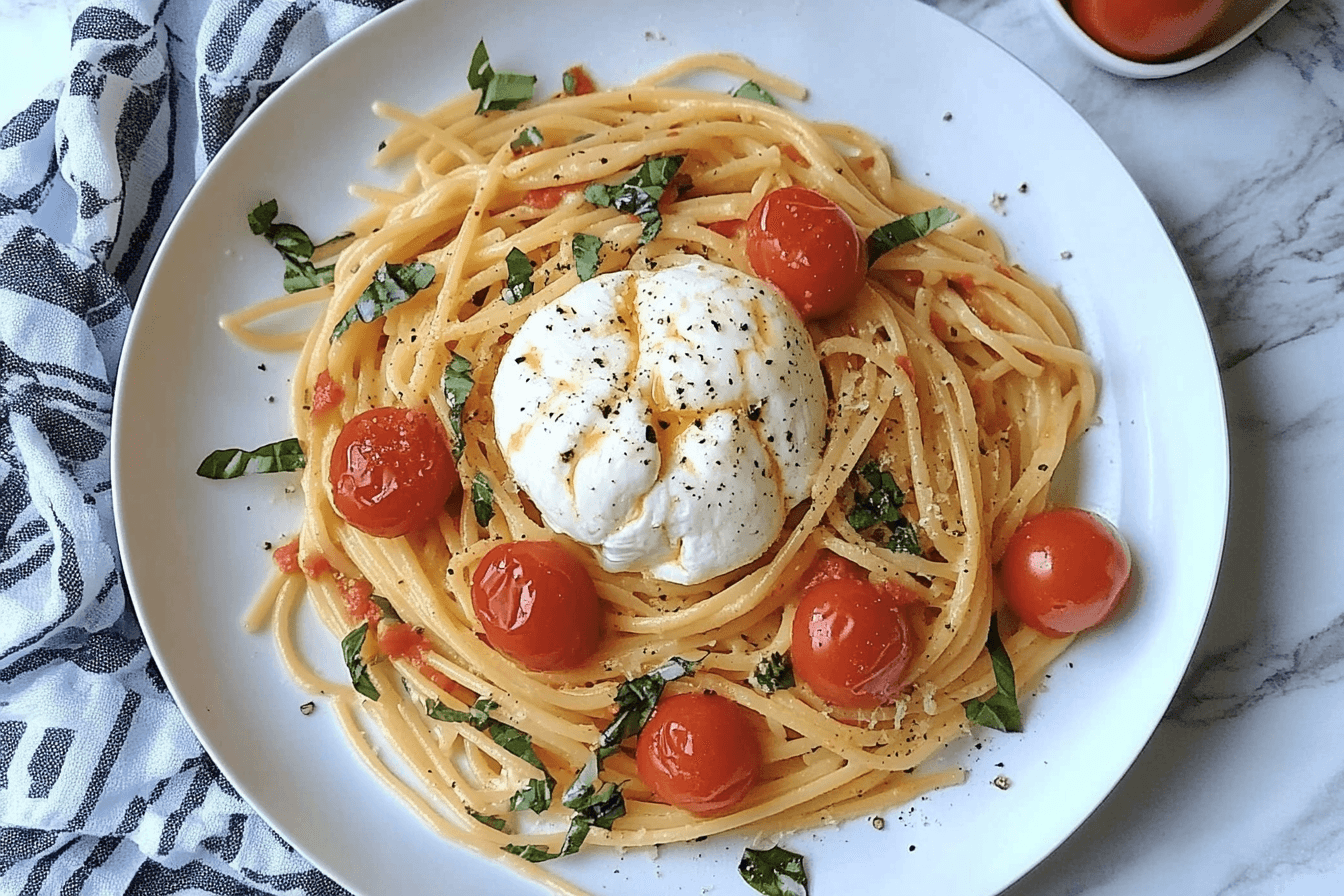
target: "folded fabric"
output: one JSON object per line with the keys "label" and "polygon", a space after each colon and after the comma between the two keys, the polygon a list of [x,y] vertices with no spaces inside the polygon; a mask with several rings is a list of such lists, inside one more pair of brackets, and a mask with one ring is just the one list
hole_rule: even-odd
{"label": "folded fabric", "polygon": [[0,892],[32,894],[343,893],[270,829],[222,777],[183,720],[155,667],[122,584],[111,507],[109,441],[113,387],[130,313],[146,269],[172,216],[204,168],[247,115],[310,58],[396,0],[154,0],[96,0],[76,9],[68,74],[0,130],[0,596]]}

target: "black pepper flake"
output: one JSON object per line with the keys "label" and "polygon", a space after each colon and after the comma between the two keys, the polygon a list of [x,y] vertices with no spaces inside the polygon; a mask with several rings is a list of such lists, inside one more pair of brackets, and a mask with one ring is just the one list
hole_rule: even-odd
{"label": "black pepper flake", "polygon": [[265,364],[263,363],[262,363],[258,365],[257,369],[264,372],[267,369]]}
{"label": "black pepper flake", "polygon": [[646,442],[657,444],[657,437],[653,425],[647,425],[645,434]]}
{"label": "black pepper flake", "polygon": [[569,463],[573,458],[575,454],[575,449],[570,449],[563,452],[559,455],[559,458],[562,463]]}
{"label": "black pepper flake", "polygon": [[302,714],[306,716],[313,714],[316,708],[315,702],[310,701],[300,705],[299,709]]}

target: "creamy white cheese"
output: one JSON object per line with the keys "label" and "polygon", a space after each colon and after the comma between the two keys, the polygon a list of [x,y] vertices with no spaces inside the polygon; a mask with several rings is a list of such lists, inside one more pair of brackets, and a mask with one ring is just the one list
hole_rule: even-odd
{"label": "creamy white cheese", "polygon": [[760,556],[780,533],[787,511],[807,496],[823,450],[827,403],[819,362],[805,329],[787,302],[770,285],[734,269],[702,260],[652,271],[625,271],[594,277],[533,314],[519,327],[501,363],[492,391],[497,438],[515,480],[534,502],[547,525],[595,548],[605,569],[636,570],[673,583],[694,584],[734,569]]}

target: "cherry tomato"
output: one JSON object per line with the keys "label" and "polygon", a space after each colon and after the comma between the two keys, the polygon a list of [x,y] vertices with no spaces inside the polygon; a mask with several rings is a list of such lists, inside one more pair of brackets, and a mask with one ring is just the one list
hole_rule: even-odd
{"label": "cherry tomato", "polygon": [[436,518],[458,485],[456,466],[437,419],[421,411],[396,408],[375,408],[357,415],[344,425],[332,452],[329,476],[335,509],[349,523],[367,534],[382,537],[397,537],[424,527]]}
{"label": "cherry tomato", "polygon": [[475,569],[472,581],[472,603],[488,644],[534,671],[551,671],[578,667],[594,653],[600,639],[601,607],[592,581],[584,566],[559,543],[542,541],[504,542],[489,551]]}
{"label": "cherry tomato", "polygon": [[903,605],[917,599],[898,584],[888,583],[880,587],[862,578],[842,576],[818,580],[802,593],[792,626],[792,659],[796,676],[808,684],[817,695],[834,706],[850,708],[872,708],[891,702],[900,692],[913,657],[913,638]]}
{"label": "cherry tomato", "polygon": [[663,698],[639,735],[636,752],[637,768],[642,781],[663,801],[701,816],[719,815],[735,807],[745,798],[759,775],[762,762],[758,738],[745,710],[723,696],[701,693],[685,693]]}
{"label": "cherry tomato", "polygon": [[801,187],[787,187],[769,193],[755,206],[748,219],[747,256],[754,271],[781,291],[805,320],[829,316],[852,302],[863,283],[867,272],[866,244],[848,214],[835,203],[818,193]]}
{"label": "cherry tomato", "polygon": [[1009,606],[1025,624],[1054,638],[1076,633],[1100,624],[1115,608],[1130,573],[1130,552],[1109,524],[1094,514],[1077,508],[1060,508],[1047,511],[1024,522],[1010,539],[999,565],[999,581]]}
{"label": "cherry tomato", "polygon": [[1217,20],[1228,8],[1230,0],[1071,0],[1069,12],[1085,32],[1108,50],[1134,61],[1153,62],[1178,58],[1195,51]]}

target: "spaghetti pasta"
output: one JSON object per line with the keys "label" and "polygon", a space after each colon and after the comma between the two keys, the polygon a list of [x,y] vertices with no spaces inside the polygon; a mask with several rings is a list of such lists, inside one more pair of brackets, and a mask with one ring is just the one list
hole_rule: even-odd
{"label": "spaghetti pasta", "polygon": [[[738,224],[770,191],[798,184],[839,203],[864,234],[944,201],[899,177],[878,141],[853,127],[815,123],[772,103],[677,85],[685,74],[706,69],[729,72],[785,97],[802,98],[803,90],[729,55],[687,59],[620,89],[561,96],[510,111],[476,114],[473,94],[418,116],[384,104],[375,111],[397,124],[376,159],[407,167],[399,189],[356,189],[371,205],[334,261],[334,282],[225,319],[226,329],[246,342],[278,350],[302,342],[292,396],[294,432],[306,451],[297,572],[279,574],[248,624],[274,626],[284,660],[303,688],[331,690],[303,661],[294,643],[294,608],[304,601],[346,645],[347,659],[368,687],[335,689],[330,699],[360,753],[437,831],[479,850],[536,859],[561,853],[574,829],[569,809],[519,810],[518,794],[537,781],[568,790],[591,761],[622,684],[682,659],[694,672],[670,677],[666,694],[713,691],[747,710],[763,747],[761,776],[741,805],[705,818],[659,802],[638,775],[628,742],[604,757],[598,782],[620,782],[625,814],[584,829],[590,846],[636,846],[686,841],[729,830],[784,831],[862,815],[960,780],[957,770],[921,771],[923,762],[968,728],[963,702],[995,692],[987,641],[998,606],[991,568],[1020,522],[1046,505],[1052,473],[1093,414],[1096,384],[1070,315],[1055,293],[1006,261],[1003,247],[982,223],[967,215],[876,257],[853,304],[807,326],[825,379],[827,440],[809,490],[765,555],[707,581],[683,585],[603,568],[591,550],[549,529],[511,472],[495,433],[491,389],[510,340],[525,320],[596,272],[658,269],[696,258],[750,272]],[[805,686],[765,689],[755,672],[764,661],[788,654],[800,580],[819,557],[842,557],[875,582],[899,584],[917,599],[908,615],[916,649],[900,698],[873,709],[837,709]],[[601,647],[576,669],[533,672],[484,643],[471,597],[473,571],[493,545],[526,539],[560,541],[584,562],[604,611]],[[329,483],[331,453],[346,420],[381,406],[429,410],[453,435],[461,493],[426,527],[395,538],[369,536],[336,512]],[[583,186],[624,177],[650,159],[673,155],[684,160],[658,206],[659,229],[650,239],[641,219],[586,200]],[[388,265],[432,264],[432,283],[331,335]],[[1046,637],[1004,615],[999,627],[1021,683],[1033,682],[1070,639]],[[864,470],[908,494],[902,519],[860,526],[853,512],[865,493]],[[322,311],[303,336],[268,336],[255,324],[266,315],[310,301]],[[364,726],[379,728],[401,755],[392,766],[367,745]],[[530,295],[512,289],[510,254],[527,258]],[[593,271],[575,254],[576,233],[601,240]],[[456,360],[469,392],[445,388],[444,375]],[[525,733],[526,750],[500,734]],[[327,405],[313,407],[320,382]]]}

